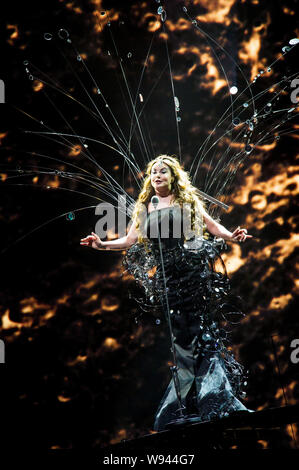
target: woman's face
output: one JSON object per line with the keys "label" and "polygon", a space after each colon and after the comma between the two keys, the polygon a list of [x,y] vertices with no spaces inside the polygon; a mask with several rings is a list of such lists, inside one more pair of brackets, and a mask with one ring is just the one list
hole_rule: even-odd
{"label": "woman's face", "polygon": [[151,170],[151,183],[154,189],[158,192],[162,190],[163,192],[166,190],[170,191],[171,189],[171,184],[172,176],[170,168],[168,165],[162,162],[158,162],[153,165],[153,166]]}

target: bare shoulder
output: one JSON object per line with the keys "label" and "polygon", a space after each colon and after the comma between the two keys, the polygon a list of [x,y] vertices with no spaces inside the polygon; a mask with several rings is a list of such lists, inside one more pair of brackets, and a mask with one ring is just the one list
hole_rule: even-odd
{"label": "bare shoulder", "polygon": [[208,219],[209,220],[213,220],[212,218],[205,209],[206,208],[202,207],[201,210],[203,217]]}

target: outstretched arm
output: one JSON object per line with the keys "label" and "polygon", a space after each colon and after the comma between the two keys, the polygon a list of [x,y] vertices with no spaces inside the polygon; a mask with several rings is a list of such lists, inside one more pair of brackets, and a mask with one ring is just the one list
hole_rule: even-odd
{"label": "outstretched arm", "polygon": [[109,241],[102,241],[98,236],[98,235],[93,232],[85,238],[81,239],[80,244],[84,246],[88,246],[98,250],[109,250],[113,249],[118,250],[127,249],[137,241],[138,237],[136,226],[135,222],[133,222],[129,230],[128,234],[124,237],[117,239]]}
{"label": "outstretched arm", "polygon": [[225,240],[236,242],[244,242],[248,238],[252,238],[252,235],[247,234],[247,229],[243,227],[243,229],[239,227],[232,232],[228,230],[222,225],[217,222],[203,209],[203,215],[207,228],[210,233],[214,235],[222,238]]}

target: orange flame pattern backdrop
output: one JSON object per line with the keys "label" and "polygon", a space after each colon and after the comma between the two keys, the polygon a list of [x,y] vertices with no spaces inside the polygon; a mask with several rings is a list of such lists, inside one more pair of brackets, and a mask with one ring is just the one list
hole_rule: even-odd
{"label": "orange flame pattern backdrop", "polygon": [[[83,446],[101,446],[150,432],[154,414],[168,380],[169,344],[166,327],[156,325],[153,318],[145,318],[143,323],[135,324],[136,306],[127,295],[133,281],[121,268],[121,254],[92,252],[79,246],[79,239],[94,228],[96,216],[79,212],[74,221],[59,220],[24,239],[2,254],[3,289],[0,298],[1,338],[5,340],[8,405],[20,423],[26,416],[42,425],[42,434],[33,436],[39,446],[49,448],[79,448]],[[298,219],[294,207],[299,188],[298,165],[298,128],[294,125],[290,134],[257,148],[240,168],[229,200],[230,210],[222,216],[222,222],[229,229],[244,225],[255,238],[243,244],[230,244],[224,257],[234,291],[243,298],[245,317],[232,336],[234,354],[250,371],[246,405],[254,410],[299,403],[298,365],[290,361],[292,339],[299,338],[299,323],[295,300],[298,293]],[[152,34],[156,34],[156,42],[145,66],[149,84],[154,83],[165,64],[159,55],[167,39],[170,48],[174,85],[179,91],[180,103],[185,115],[184,159],[187,168],[197,148],[217,121],[227,98],[226,83],[216,60],[202,36],[176,7],[177,2],[169,2],[164,33],[153,2],[113,2],[113,7],[101,0],[69,1],[46,2],[37,24],[28,13],[12,12],[8,15],[5,47],[13,66],[14,73],[9,86],[10,101],[38,119],[49,119],[53,124],[52,109],[38,100],[45,87],[38,79],[25,86],[20,64],[27,57],[43,55],[53,81],[66,79],[69,94],[73,91],[67,61],[53,65],[53,59],[41,38],[45,31],[53,31],[63,24],[70,30],[82,57],[89,64],[116,108],[122,99],[117,83],[109,78],[115,70],[107,37],[107,23],[111,23],[123,55],[132,52],[132,63],[127,65],[130,84],[135,83]],[[235,57],[242,65],[249,81],[276,58],[289,39],[299,34],[295,28],[293,3],[282,0],[279,13],[269,2],[227,0],[197,0],[184,3],[200,24],[230,50],[235,46]],[[0,217],[5,247],[33,228],[60,213],[71,211],[76,201],[61,190],[62,182],[60,176],[32,173],[29,186],[1,188],[2,207]],[[20,120],[20,124],[12,117],[8,125],[0,130],[0,149],[7,150],[5,165],[37,167],[37,156],[24,153],[35,150],[36,140],[31,136],[24,144],[18,130],[31,128],[32,122]],[[155,149],[174,153],[175,136],[168,128],[168,117],[153,96],[153,112],[149,117]],[[59,158],[84,166],[83,146],[74,141],[72,149],[55,149]],[[93,150],[106,169],[121,179],[122,166],[101,148]],[[169,98],[169,77],[166,72],[158,87]],[[73,125],[82,121],[79,107],[74,109]],[[85,131],[101,132],[90,119]],[[0,184],[9,182],[8,173],[3,166]],[[133,182],[126,180],[126,189],[134,195]],[[286,428],[286,439],[292,440],[292,429]],[[76,182],[70,180],[69,189],[78,190]],[[56,169],[63,171],[67,166],[57,162]],[[76,207],[87,205],[80,196]],[[40,184],[49,191],[39,192]],[[242,143],[234,142],[235,148],[241,148]],[[93,169],[100,179],[102,171]],[[269,444],[261,440],[261,448]],[[47,153],[47,141],[42,150]]]}

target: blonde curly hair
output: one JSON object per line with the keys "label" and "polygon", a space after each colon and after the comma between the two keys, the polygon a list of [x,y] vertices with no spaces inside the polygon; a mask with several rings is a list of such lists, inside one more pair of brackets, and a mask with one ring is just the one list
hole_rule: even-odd
{"label": "blonde curly hair", "polygon": [[142,243],[146,241],[141,232],[141,227],[144,221],[144,216],[147,212],[147,205],[150,201],[153,195],[155,195],[155,191],[151,183],[151,172],[154,165],[159,162],[161,163],[165,163],[170,169],[172,177],[171,192],[174,196],[173,204],[182,207],[184,206],[184,210],[187,208],[191,222],[191,229],[194,235],[201,235],[203,232],[203,216],[204,204],[197,192],[197,188],[192,185],[189,175],[182,167],[179,161],[176,157],[162,154],[149,162],[146,169],[143,185],[136,202],[132,214],[132,220],[136,222],[136,228],[138,232],[138,241]]}

